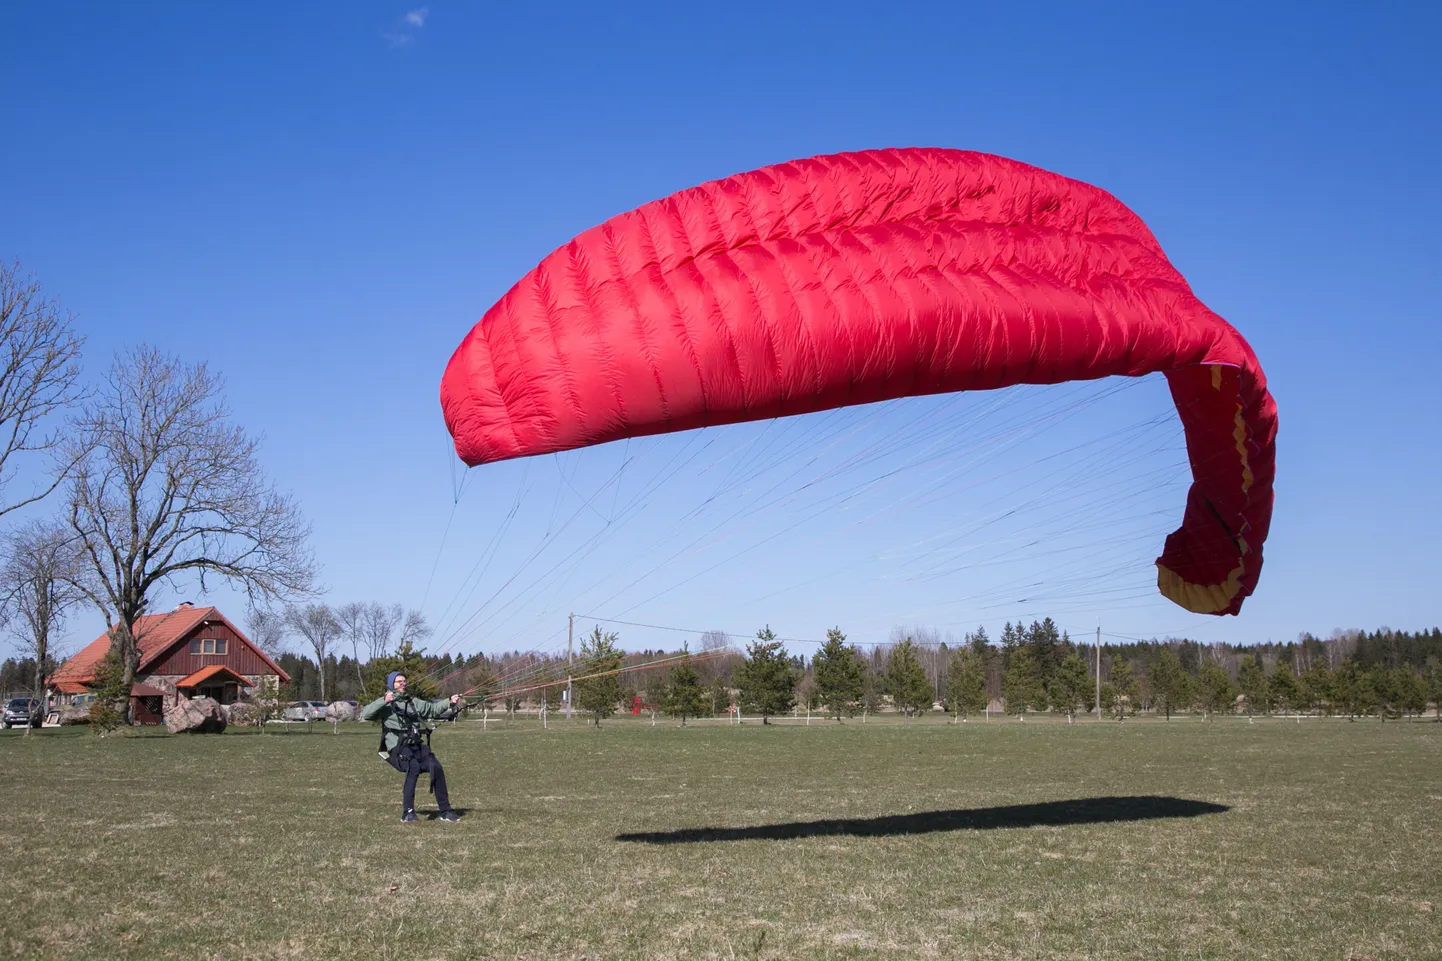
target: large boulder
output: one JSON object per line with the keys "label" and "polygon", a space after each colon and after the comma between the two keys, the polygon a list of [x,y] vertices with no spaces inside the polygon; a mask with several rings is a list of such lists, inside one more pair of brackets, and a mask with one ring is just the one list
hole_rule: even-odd
{"label": "large boulder", "polygon": [[61,710],[58,723],[62,726],[91,724],[91,716],[88,708],[69,708]]}
{"label": "large boulder", "polygon": [[248,726],[258,723],[258,711],[256,705],[246,701],[238,701],[229,705],[221,706],[229,724],[240,726]]}
{"label": "large boulder", "polygon": [[355,706],[347,701],[337,701],[328,704],[325,710],[325,716],[328,721],[335,722],[341,722],[355,720],[358,716],[358,711]]}
{"label": "large boulder", "polygon": [[218,733],[224,730],[227,725],[226,713],[221,705],[212,698],[200,697],[187,700],[182,700],[165,712],[165,724],[170,733]]}

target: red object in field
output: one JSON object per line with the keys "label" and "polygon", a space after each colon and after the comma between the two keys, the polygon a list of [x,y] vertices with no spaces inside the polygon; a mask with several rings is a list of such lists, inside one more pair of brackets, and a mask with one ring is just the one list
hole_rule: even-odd
{"label": "red object in field", "polygon": [[642,697],[639,695],[635,695],[633,699],[633,703],[631,711],[632,715],[638,715],[641,713],[643,705]]}
{"label": "red object in field", "polygon": [[907,396],[1164,372],[1188,439],[1193,481],[1181,526],[1168,537],[1157,563],[1159,591],[1191,612],[1235,615],[1256,586],[1272,512],[1277,412],[1259,363],[1242,335],[1198,300],[1139,216],[1099,188],[1006,158],[956,150],[917,148],[861,151],[782,163],[687,189],[612,218],[553,251],[486,312],[456,350],[441,382],[441,406],[460,458],[471,465],[671,431],[798,414]]}

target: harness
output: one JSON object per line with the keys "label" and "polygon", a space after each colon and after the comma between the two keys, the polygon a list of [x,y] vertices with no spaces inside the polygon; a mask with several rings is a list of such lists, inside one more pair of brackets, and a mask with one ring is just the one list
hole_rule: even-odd
{"label": "harness", "polygon": [[[392,713],[407,723],[405,729],[398,734],[397,753],[414,753],[423,745],[428,749],[433,728],[424,722],[412,708],[412,697],[395,698],[391,703]],[[386,734],[391,732],[382,724],[378,753],[381,759],[390,763],[390,753],[386,747]],[[402,750],[409,747],[409,752]]]}

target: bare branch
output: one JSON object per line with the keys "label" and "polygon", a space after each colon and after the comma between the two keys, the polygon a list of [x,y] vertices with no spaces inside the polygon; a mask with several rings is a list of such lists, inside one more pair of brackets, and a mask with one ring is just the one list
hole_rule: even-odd
{"label": "bare branch", "polygon": [[332,646],[342,635],[344,629],[328,606],[311,604],[304,607],[292,607],[287,609],[285,615],[288,626],[308,641],[315,653],[320,675],[321,699],[326,700],[325,681],[326,661]]}
{"label": "bare branch", "polygon": [[82,410],[71,445],[70,522],[95,573],[102,609],[115,626],[111,633],[129,682],[139,664],[133,629],[158,588],[193,576],[204,593],[208,578],[217,578],[245,591],[253,607],[314,594],[315,565],[307,544],[310,531],[294,501],[268,484],[258,460],[258,443],[232,422],[222,399],[223,382],[203,364],[189,365],[154,349],[143,347],[118,356],[99,391]]}
{"label": "bare branch", "polygon": [[35,522],[9,535],[4,545],[4,562],[0,569],[0,605],[6,624],[24,651],[34,657],[36,668],[34,696],[42,705],[46,702],[45,679],[58,659],[53,640],[63,632],[64,622],[70,611],[88,596],[89,588],[80,542],[68,528],[54,522]]}
{"label": "bare branch", "polygon": [[63,312],[54,301],[45,299],[36,280],[22,279],[18,264],[0,265],[0,517],[44,498],[60,484],[74,461],[63,458],[50,480],[38,483],[31,493],[12,502],[5,499],[5,490],[15,477],[18,455],[55,450],[61,445],[60,424],[44,430],[47,421],[79,399],[80,355],[84,340],[73,329],[71,316]]}
{"label": "bare branch", "polygon": [[248,615],[246,625],[249,637],[262,651],[272,658],[277,658],[285,652],[285,643],[289,630],[284,613],[264,608],[252,608]]}

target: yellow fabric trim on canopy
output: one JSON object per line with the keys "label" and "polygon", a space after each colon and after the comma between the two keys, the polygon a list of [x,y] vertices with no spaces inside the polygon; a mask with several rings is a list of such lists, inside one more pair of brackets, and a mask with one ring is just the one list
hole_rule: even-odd
{"label": "yellow fabric trim on canopy", "polygon": [[1220,584],[1201,585],[1191,583],[1158,562],[1158,589],[1164,596],[1193,613],[1210,614],[1225,610],[1230,606],[1241,588],[1241,578],[1245,570],[1245,563],[1240,563],[1230,572],[1226,581]]}

